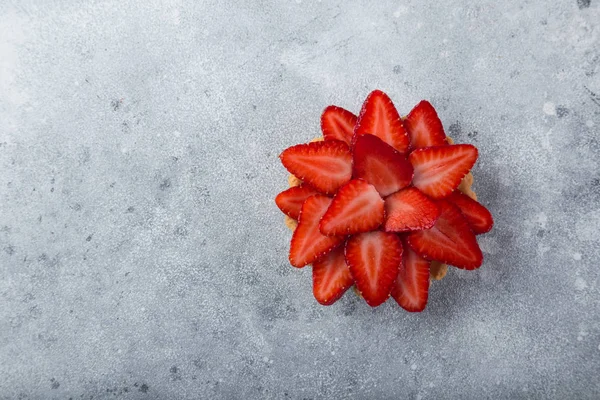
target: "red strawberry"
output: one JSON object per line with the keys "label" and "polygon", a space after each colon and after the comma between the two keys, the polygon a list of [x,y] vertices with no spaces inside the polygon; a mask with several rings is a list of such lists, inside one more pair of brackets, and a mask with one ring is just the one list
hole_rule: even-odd
{"label": "red strawberry", "polygon": [[362,180],[352,180],[340,188],[334,197],[330,206],[321,220],[320,225],[321,232],[326,235],[349,235],[373,230],[379,227],[382,223],[384,219],[384,201],[379,195],[375,187]]}
{"label": "red strawberry", "polygon": [[404,126],[408,133],[411,141],[411,147],[416,148],[446,145],[446,136],[441,122],[433,106],[428,101],[424,100],[414,107],[403,122]]}
{"label": "red strawberry", "polygon": [[353,133],[357,118],[353,113],[340,107],[331,105],[326,107],[321,117],[321,127],[323,134],[324,140],[338,140],[346,142],[347,144],[351,144]]}
{"label": "red strawberry", "polygon": [[414,168],[414,172],[413,185],[418,188],[427,195],[434,198],[442,198],[447,196],[457,188],[463,178],[470,170],[477,159],[478,153],[477,148],[468,144],[441,146],[423,148],[415,150],[410,154],[409,159]]}
{"label": "red strawberry", "polygon": [[313,278],[313,293],[316,300],[323,305],[330,305],[336,302],[354,282],[351,274],[345,260],[344,251],[344,245],[339,247],[314,262],[312,270]]}
{"label": "red strawberry", "polygon": [[438,201],[437,204],[441,212],[440,216],[432,228],[428,230],[424,230],[410,233],[407,237],[407,241],[414,251],[423,257],[429,260],[434,260],[453,265],[459,268],[464,269],[472,270],[480,267],[483,261],[483,256],[477,242],[474,234],[472,233],[466,220],[456,206],[446,201]]}
{"label": "red strawberry", "polygon": [[471,229],[476,235],[488,232],[490,231],[493,225],[493,219],[491,214],[486,207],[482,205],[468,196],[458,191],[455,191],[446,199],[458,207],[466,219]]}
{"label": "red strawberry", "polygon": [[292,236],[290,248],[289,260],[292,265],[299,268],[303,267],[313,262],[331,250],[344,241],[345,237],[341,236],[325,236],[320,233],[319,228],[319,222],[325,212],[331,203],[332,199],[322,195],[314,195],[305,200],[300,213],[299,223]]}
{"label": "red strawberry", "polygon": [[393,284],[398,274],[402,258],[402,243],[396,234],[377,231],[373,231],[352,236],[346,243],[345,257],[358,290],[369,305],[375,307],[385,302],[389,295]]}
{"label": "red strawberry", "polygon": [[377,137],[369,134],[357,136],[353,151],[354,155],[353,177],[364,179],[375,187],[383,198],[384,197],[401,189],[409,185],[413,176],[413,169],[411,164],[407,161],[405,156]]}
{"label": "red strawberry", "polygon": [[352,155],[348,147],[344,142],[336,140],[330,140],[293,146],[283,151],[280,156],[282,163],[290,173],[314,187],[316,189],[327,194],[333,194],[340,187],[346,183],[351,179],[352,169]]}
{"label": "red strawberry", "polygon": [[401,307],[410,312],[419,312],[424,310],[427,304],[430,279],[430,262],[420,256],[409,247],[408,245],[404,244],[403,261],[399,271],[398,276],[392,288],[391,295]]}
{"label": "red strawberry", "polygon": [[407,152],[410,142],[410,140],[403,125],[400,117],[390,98],[386,94],[379,90],[375,90],[369,94],[364,103],[358,118],[354,132],[354,141],[360,134],[371,134],[377,136],[400,152]]}
{"label": "red strawberry", "polygon": [[317,190],[306,184],[301,184],[301,185],[290,188],[278,194],[275,200],[277,205],[283,213],[294,219],[298,219],[302,205],[306,199],[312,195],[320,193]]}
{"label": "red strawberry", "polygon": [[436,204],[416,188],[411,187],[395,193],[387,197],[385,201],[385,212],[386,218],[384,227],[386,232],[399,232],[428,229],[432,227],[440,214],[440,211]]}

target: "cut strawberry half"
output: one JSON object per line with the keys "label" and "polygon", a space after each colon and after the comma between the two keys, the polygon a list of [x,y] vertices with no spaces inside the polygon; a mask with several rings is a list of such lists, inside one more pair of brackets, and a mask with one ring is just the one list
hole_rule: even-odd
{"label": "cut strawberry half", "polygon": [[400,152],[406,152],[410,144],[410,140],[403,125],[399,114],[390,98],[383,92],[379,90],[375,90],[369,94],[362,106],[354,131],[354,141],[359,135],[366,134],[371,134],[377,136]]}
{"label": "cut strawberry half", "polygon": [[405,128],[409,135],[412,148],[420,148],[425,147],[446,145],[447,143],[443,127],[435,109],[428,101],[424,100],[414,107],[403,122]]}
{"label": "cut strawberry half", "polygon": [[336,140],[330,140],[293,146],[283,151],[280,156],[282,163],[290,173],[309,184],[321,192],[328,194],[333,194],[340,187],[346,183],[351,179],[352,169],[352,155],[348,147],[344,142]]}
{"label": "cut strawberry half", "polygon": [[344,246],[340,246],[313,263],[312,273],[313,277],[313,293],[316,300],[323,305],[330,305],[336,302],[352,285],[354,281],[345,260],[344,250]]}
{"label": "cut strawberry half", "polygon": [[404,243],[403,252],[403,261],[399,271],[398,276],[392,288],[391,295],[401,307],[410,312],[419,312],[424,310],[427,304],[430,279],[430,262],[420,256]]}
{"label": "cut strawberry half", "polygon": [[277,205],[283,213],[294,219],[298,220],[302,205],[307,198],[315,194],[319,193],[317,190],[306,184],[301,184],[301,185],[290,188],[278,194],[275,200]]}
{"label": "cut strawberry half", "polygon": [[379,227],[382,223],[384,219],[384,202],[374,187],[363,180],[352,180],[340,188],[334,197],[329,208],[324,215],[320,223],[320,228],[322,234],[329,235],[347,235],[370,231]]}
{"label": "cut strawberry half", "polygon": [[371,307],[375,307],[385,302],[389,296],[393,284],[398,274],[402,258],[402,243],[396,234],[377,231],[373,231],[352,236],[346,243],[345,254],[346,261],[349,267],[357,288],[365,300]]}
{"label": "cut strawberry half", "polygon": [[462,193],[458,191],[454,191],[447,199],[450,202],[457,206],[466,219],[473,233],[477,235],[489,232],[493,226],[493,219],[491,214],[486,207]]}
{"label": "cut strawberry half", "polygon": [[354,128],[357,120],[357,117],[349,111],[340,107],[331,105],[326,107],[321,117],[321,127],[324,139],[327,140],[338,140],[343,141],[350,145],[352,140]]}
{"label": "cut strawberry half", "polygon": [[353,173],[353,177],[363,179],[374,186],[383,198],[384,197],[401,189],[409,185],[413,177],[413,168],[404,155],[377,137],[369,134],[366,134],[357,136],[353,151],[354,158]]}
{"label": "cut strawberry half", "polygon": [[388,232],[401,232],[428,229],[432,227],[441,213],[436,204],[416,188],[411,187],[388,196],[385,200],[385,222],[384,229]]}
{"label": "cut strawberry half", "polygon": [[413,185],[432,198],[442,198],[447,196],[456,189],[465,175],[470,171],[477,159],[478,153],[476,147],[466,144],[453,145],[430,147],[415,150],[410,154],[409,159],[414,168],[414,172]]}
{"label": "cut strawberry half", "polygon": [[407,237],[407,241],[413,250],[426,259],[439,261],[463,269],[472,270],[480,267],[483,261],[483,256],[475,237],[468,225],[467,221],[456,206],[446,201],[438,201],[437,204],[441,212],[440,216],[433,227],[429,229],[410,233]]}
{"label": "cut strawberry half", "polygon": [[331,203],[332,199],[322,195],[314,195],[306,199],[302,207],[299,218],[299,223],[292,236],[290,247],[289,261],[294,266],[300,268],[305,266],[313,262],[330,251],[346,239],[342,236],[324,236],[319,230],[319,222]]}

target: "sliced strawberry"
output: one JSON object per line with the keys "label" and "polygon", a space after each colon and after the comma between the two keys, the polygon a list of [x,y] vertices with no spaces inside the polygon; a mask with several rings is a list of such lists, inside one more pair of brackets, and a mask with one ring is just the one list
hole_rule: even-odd
{"label": "sliced strawberry", "polygon": [[410,312],[419,312],[424,310],[427,304],[430,279],[430,262],[417,254],[408,245],[404,244],[403,251],[403,261],[399,271],[398,276],[392,288],[391,295],[401,307]]}
{"label": "sliced strawberry", "polygon": [[386,232],[399,232],[428,229],[432,227],[440,214],[440,211],[436,204],[416,188],[411,187],[395,193],[389,196],[385,200],[385,214],[386,218],[384,226]]}
{"label": "sliced strawberry", "polygon": [[351,181],[340,188],[334,197],[330,206],[321,220],[320,225],[321,234],[330,235],[349,235],[373,230],[379,227],[383,223],[384,217],[384,202],[373,185],[369,185],[366,181],[357,179]]}
{"label": "sliced strawberry", "polygon": [[327,194],[333,194],[340,187],[346,183],[351,179],[352,169],[352,155],[348,147],[344,142],[336,140],[315,142],[293,146],[283,151],[280,156],[282,163],[290,173],[314,187],[316,189]]}
{"label": "sliced strawberry", "polygon": [[354,141],[360,134],[371,134],[377,136],[400,152],[405,153],[409,148],[410,140],[403,125],[399,114],[390,98],[383,92],[379,90],[375,90],[369,94],[362,106],[354,131]]}
{"label": "sliced strawberry", "polygon": [[486,207],[462,193],[458,191],[455,191],[446,199],[458,207],[466,219],[472,231],[476,235],[485,233],[490,231],[493,225],[493,219],[491,214]]}
{"label": "sliced strawberry", "polygon": [[427,230],[418,231],[410,233],[407,237],[407,241],[414,251],[423,257],[429,260],[434,260],[449,264],[460,268],[469,270],[479,268],[483,261],[483,256],[474,234],[472,233],[466,220],[456,206],[446,201],[438,201],[437,204],[441,212],[440,216],[433,227]]}
{"label": "sliced strawberry", "polygon": [[413,185],[418,188],[427,195],[434,198],[443,198],[453,192],[458,186],[463,178],[470,170],[477,159],[478,153],[477,148],[468,144],[462,144],[460,145],[453,145],[430,147],[415,150],[410,154],[409,159],[414,168],[414,172]]}
{"label": "sliced strawberry", "polygon": [[313,263],[312,273],[313,277],[313,293],[316,300],[323,305],[330,305],[334,303],[353,285],[354,281],[345,260],[344,250],[344,246],[340,246]]}
{"label": "sliced strawberry", "polygon": [[405,128],[410,138],[412,148],[420,148],[425,147],[447,145],[446,136],[441,122],[434,107],[427,101],[423,100],[414,107],[403,122]]}
{"label": "sliced strawberry", "polygon": [[331,203],[332,199],[322,195],[313,195],[306,199],[300,212],[299,223],[292,236],[290,248],[289,260],[292,265],[299,268],[303,267],[313,262],[330,251],[346,239],[342,236],[323,236],[319,230],[319,222],[325,212]]}
{"label": "sliced strawberry", "polygon": [[385,302],[389,295],[393,284],[398,274],[402,258],[402,243],[396,234],[377,231],[373,231],[352,236],[346,243],[345,256],[356,285],[362,296],[370,306],[375,307]]}
{"label": "sliced strawberry", "polygon": [[331,105],[326,107],[321,117],[321,127],[323,134],[324,140],[338,140],[343,141],[350,145],[352,140],[353,133],[357,118],[354,114],[347,110],[336,106]]}
{"label": "sliced strawberry", "polygon": [[404,155],[377,137],[369,134],[366,134],[357,136],[353,152],[354,156],[353,177],[363,179],[373,185],[383,197],[395,192],[409,185],[413,176],[413,168]]}
{"label": "sliced strawberry", "polygon": [[306,184],[301,184],[301,185],[290,188],[278,194],[275,200],[277,205],[283,213],[294,219],[298,219],[302,205],[307,198],[315,194],[319,193],[317,190]]}

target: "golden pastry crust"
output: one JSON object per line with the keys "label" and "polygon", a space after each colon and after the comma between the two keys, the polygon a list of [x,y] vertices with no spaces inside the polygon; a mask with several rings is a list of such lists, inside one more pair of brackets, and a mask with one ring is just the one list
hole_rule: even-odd
{"label": "golden pastry crust", "polygon": [[[472,189],[472,185],[475,179],[470,171],[462,180],[458,187],[460,191],[474,200],[477,200],[477,195]],[[433,260],[430,265],[430,280],[440,280],[446,276],[448,269],[448,265]],[[297,228],[298,222],[287,215],[285,217],[285,223],[288,228],[293,231]],[[290,174],[288,178],[288,183],[290,187],[299,186],[302,182],[301,180],[292,174]],[[454,144],[454,141],[448,135],[446,139],[449,144]],[[311,142],[324,141],[322,137],[312,139]],[[360,297],[360,293],[355,288],[355,291]]]}

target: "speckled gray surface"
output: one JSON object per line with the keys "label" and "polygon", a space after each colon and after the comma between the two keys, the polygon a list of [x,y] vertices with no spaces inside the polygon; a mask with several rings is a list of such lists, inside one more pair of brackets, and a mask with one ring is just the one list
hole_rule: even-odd
{"label": "speckled gray surface", "polygon": [[[366,2],[316,1],[58,1],[0,0],[0,399],[330,398],[485,399],[600,398],[600,165],[600,1],[491,0]],[[286,186],[286,174],[276,158],[281,149],[318,135],[319,114],[328,103],[358,111],[363,98],[375,87],[387,91],[404,114],[422,97],[432,101],[453,138],[478,145],[481,157],[474,171],[477,192],[496,217],[495,229],[480,239],[486,263],[475,273],[452,269],[446,279],[432,286],[428,309],[412,316],[390,303],[372,310],[350,292],[336,305],[322,308],[312,299],[310,269],[296,270],[286,262],[289,236],[272,198]]]}

